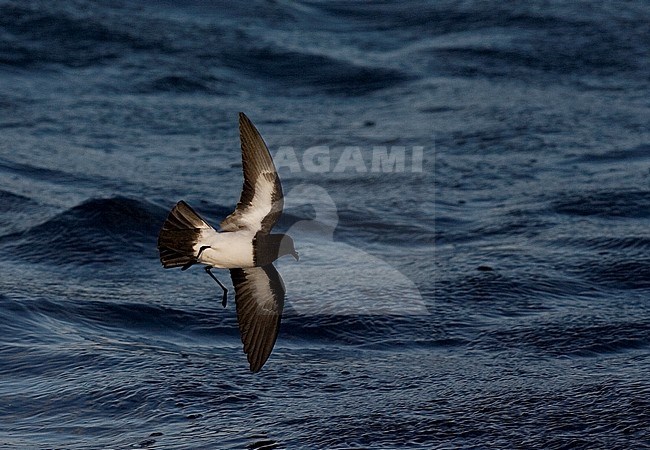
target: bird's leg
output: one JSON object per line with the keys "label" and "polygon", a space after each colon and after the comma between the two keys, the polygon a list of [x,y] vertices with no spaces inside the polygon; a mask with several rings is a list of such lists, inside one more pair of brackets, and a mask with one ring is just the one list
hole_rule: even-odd
{"label": "bird's leg", "polygon": [[197,255],[197,256],[192,259],[181,268],[182,272],[188,269],[193,265],[197,263],[198,263],[198,259],[204,250],[205,250],[212,247],[209,246],[202,246],[199,251]]}
{"label": "bird's leg", "polygon": [[212,278],[223,290],[222,306],[226,309],[227,303],[227,295],[228,291],[226,287],[217,279],[215,275],[211,272],[212,266],[206,266],[205,269],[206,273],[208,273]]}
{"label": "bird's leg", "polygon": [[211,246],[203,246],[201,247],[200,247],[199,251],[195,259],[198,261],[203,251],[209,248],[211,248]]}

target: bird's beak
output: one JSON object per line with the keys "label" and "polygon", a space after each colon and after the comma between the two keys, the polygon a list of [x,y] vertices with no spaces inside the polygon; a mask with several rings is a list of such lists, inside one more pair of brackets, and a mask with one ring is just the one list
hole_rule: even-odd
{"label": "bird's beak", "polygon": [[299,261],[299,255],[297,251],[293,251],[292,254],[292,256],[297,260],[295,261]]}

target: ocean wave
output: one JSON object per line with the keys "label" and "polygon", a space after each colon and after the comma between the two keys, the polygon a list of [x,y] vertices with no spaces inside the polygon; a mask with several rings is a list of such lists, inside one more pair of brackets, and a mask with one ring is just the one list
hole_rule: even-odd
{"label": "ocean wave", "polygon": [[311,87],[331,94],[350,95],[361,95],[394,86],[412,78],[408,73],[391,68],[354,63],[327,55],[285,49],[274,46],[252,46],[226,50],[221,58],[224,65],[241,73],[255,78],[263,76],[266,82],[273,81],[288,87],[299,88]]}
{"label": "ocean wave", "polygon": [[[263,78],[266,86],[280,85],[300,90],[313,88],[325,93],[339,95],[359,95],[394,86],[413,78],[412,74],[400,69],[335,55],[336,48],[317,52],[287,47],[282,44],[261,41],[251,30],[237,29],[222,23],[181,22],[172,15],[148,15],[144,9],[123,6],[114,10],[103,5],[84,1],[65,7],[43,2],[27,5],[13,2],[0,7],[0,26],[6,30],[0,37],[0,47],[11,51],[0,51],[0,63],[11,66],[26,68],[57,65],[81,67],[114,63],[138,81],[131,84],[130,90],[141,93],[169,92],[178,93],[196,92],[224,94],[235,80],[257,82]],[[162,56],[153,63],[151,54]],[[87,10],[94,10],[96,14],[89,14]]]}
{"label": "ocean wave", "polygon": [[428,68],[436,73],[457,75],[467,77],[492,77],[525,78],[538,81],[542,75],[572,74],[580,76],[607,75],[620,70],[641,75],[644,71],[643,59],[636,56],[642,54],[647,58],[647,46],[643,42],[646,27],[642,19],[620,18],[604,21],[601,10],[595,9],[580,15],[558,14],[557,7],[549,10],[523,5],[513,5],[485,6],[474,2],[460,5],[439,4],[435,9],[429,8],[431,23],[435,23],[430,32],[436,37],[427,43],[416,45],[415,57],[424,61]]}
{"label": "ocean wave", "polygon": [[482,333],[473,344],[480,347],[511,348],[525,348],[532,349],[545,354],[557,356],[594,356],[600,354],[606,354],[647,347],[650,343],[650,325],[642,320],[617,321],[612,319],[602,320],[594,318],[585,317],[576,319],[577,323],[566,320],[560,322],[538,322],[531,326],[516,326],[508,330],[492,330]]}
{"label": "ocean wave", "polygon": [[[53,340],[66,339],[67,327],[74,327],[81,333],[117,334],[132,333],[147,337],[158,336],[171,339],[194,340],[217,343],[226,338],[239,344],[239,332],[233,303],[225,311],[216,300],[207,307],[204,303],[188,304],[177,306],[138,303],[129,301],[81,299],[52,296],[27,299],[0,295],[0,327],[5,333],[10,330],[14,340],[26,343],[33,336],[48,336]],[[399,348],[422,348],[449,347],[462,344],[461,340],[453,339],[436,329],[429,319],[371,315],[301,315],[294,312],[288,303],[281,326],[279,345],[292,345],[298,344],[310,347],[340,345],[388,350]]]}
{"label": "ocean wave", "polygon": [[555,212],[563,214],[578,216],[594,216],[606,218],[618,218],[620,217],[637,219],[650,217],[650,191],[646,190],[628,190],[624,191],[608,190],[597,190],[589,192],[582,192],[561,194],[559,199],[553,202],[553,208]]}
{"label": "ocean wave", "polygon": [[643,144],[634,147],[623,149],[615,149],[604,152],[596,153],[587,153],[568,160],[571,163],[601,163],[628,164],[643,160],[650,159],[650,144]]}
{"label": "ocean wave", "polygon": [[582,260],[576,266],[569,269],[582,278],[590,282],[593,286],[597,286],[622,290],[629,289],[646,289],[650,288],[650,258],[647,254],[635,255],[622,255],[618,252],[605,253],[601,252],[597,257],[589,257]]}
{"label": "ocean wave", "polygon": [[556,273],[537,271],[520,271],[496,268],[484,265],[475,267],[471,272],[448,279],[439,278],[436,282],[436,297],[442,299],[451,304],[458,304],[470,309],[476,314],[488,317],[512,317],[537,315],[551,310],[555,302],[568,295],[580,298],[587,286],[578,278]]}
{"label": "ocean wave", "polygon": [[78,186],[85,185],[91,186],[97,183],[97,178],[93,176],[42,167],[33,164],[16,162],[0,157],[0,171],[10,173],[25,178],[29,178],[41,181],[45,181],[62,184],[68,183],[73,184]]}
{"label": "ocean wave", "polygon": [[[33,213],[38,210],[42,213],[50,213],[51,207],[39,204],[40,203],[31,197],[0,189],[0,240],[3,235],[11,234],[19,232],[30,226],[37,224],[39,220],[38,216]],[[2,168],[2,163],[0,160],[0,171]]]}
{"label": "ocean wave", "polygon": [[[215,301],[215,311],[210,311],[193,308],[182,309],[167,306],[126,302],[83,300],[56,298],[40,298],[15,300],[6,297],[3,301],[3,312],[12,318],[8,323],[18,324],[23,321],[26,330],[30,329],[35,322],[45,324],[54,322],[71,324],[76,327],[96,330],[100,328],[127,331],[140,331],[146,334],[167,333],[173,334],[184,330],[197,332],[208,328],[217,329],[231,335],[237,334],[237,330],[228,328],[222,330],[219,326],[221,319],[228,319],[230,315],[218,314],[220,308]],[[58,333],[51,333],[52,337]]]}
{"label": "ocean wave", "polygon": [[424,244],[434,244],[434,231],[433,223],[428,223],[426,219],[417,217],[414,221],[410,222],[405,219],[404,221],[387,220],[376,213],[364,208],[357,208],[356,210],[340,209],[340,219],[335,233],[338,238],[353,240],[365,243],[379,243],[388,245],[407,246],[418,246]]}
{"label": "ocean wave", "polygon": [[7,213],[12,211],[16,209],[24,209],[28,205],[32,206],[36,203],[28,197],[0,189],[0,213]]}
{"label": "ocean wave", "polygon": [[221,86],[221,80],[209,75],[201,74],[193,74],[189,75],[179,74],[167,74],[141,83],[136,91],[143,93],[170,92],[177,93],[225,93]]}
{"label": "ocean wave", "polygon": [[166,215],[166,211],[162,208],[147,202],[123,197],[116,197],[105,199],[91,199],[67,210],[40,224],[23,231],[0,237],[0,246],[4,249],[3,256],[35,262],[63,264],[68,263],[76,264],[107,263],[119,261],[137,254],[147,254],[156,249],[156,237]]}
{"label": "ocean wave", "polygon": [[628,256],[631,254],[650,254],[650,237],[644,236],[640,234],[634,234],[625,236],[586,236],[582,235],[570,236],[566,236],[555,240],[555,244],[561,247],[570,247],[582,250],[593,250],[624,251]]}
{"label": "ocean wave", "polygon": [[46,2],[10,2],[0,6],[0,25],[5,31],[1,38],[4,44],[0,48],[11,49],[7,51],[0,51],[0,62],[11,66],[24,67],[54,63],[74,67],[82,67],[120,58],[127,50],[158,50],[167,48],[166,42],[158,38],[156,33],[148,34],[138,33],[134,23],[124,23],[134,20],[127,14],[122,14],[120,19],[111,16],[110,10],[92,2],[83,1],[64,6]]}

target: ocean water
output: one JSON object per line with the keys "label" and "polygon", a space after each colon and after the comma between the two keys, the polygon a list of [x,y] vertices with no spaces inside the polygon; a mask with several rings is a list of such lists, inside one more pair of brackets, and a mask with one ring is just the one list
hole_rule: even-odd
{"label": "ocean water", "polygon": [[[0,0],[0,449],[38,449],[507,448],[581,449],[650,448],[650,7],[644,1],[416,2],[264,1],[240,2],[200,1]],[[232,294],[226,310],[220,304],[221,289],[200,270],[162,270],[156,250],[156,235],[170,207],[183,198],[215,225],[232,210],[239,196],[242,180],[236,112],[245,111],[263,134],[278,164],[286,196],[285,214],[277,228],[293,235],[302,260],[281,259],[277,265],[287,287],[287,305],[276,348],[261,373],[251,374],[241,349]]]}

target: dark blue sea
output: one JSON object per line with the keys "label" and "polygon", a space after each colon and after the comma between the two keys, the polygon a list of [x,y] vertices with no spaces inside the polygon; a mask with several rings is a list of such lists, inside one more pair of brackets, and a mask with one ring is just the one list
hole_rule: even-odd
{"label": "dark blue sea", "polygon": [[[643,0],[493,2],[473,1],[350,2],[317,0],[219,1],[0,0],[0,449],[515,449],[650,449],[650,5]],[[157,234],[170,208],[182,198],[216,226],[236,205],[242,184],[237,112],[245,111],[267,141],[283,182],[286,212],[276,228],[292,235],[302,259],[277,261],[287,292],[285,313],[275,349],[262,371],[252,375],[242,349],[232,291],[227,309],[221,308],[221,290],[201,269],[163,270],[156,249]],[[227,271],[215,271],[231,289]]]}

